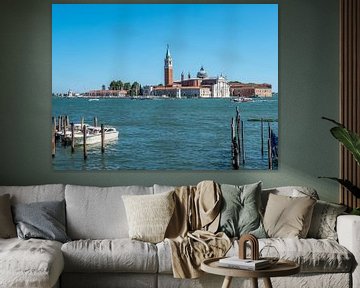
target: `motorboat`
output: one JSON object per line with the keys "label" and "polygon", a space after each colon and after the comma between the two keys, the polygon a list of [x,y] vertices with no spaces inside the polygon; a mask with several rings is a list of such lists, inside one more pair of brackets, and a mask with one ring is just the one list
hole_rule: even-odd
{"label": "motorboat", "polygon": [[244,97],[240,96],[242,97],[233,98],[232,101],[235,102],[253,102],[253,98],[245,97]]}
{"label": "motorboat", "polygon": [[[58,126],[55,133],[55,135],[57,139],[66,140],[67,138],[71,138],[71,134],[72,134],[71,130],[71,126],[67,126],[65,132],[64,129],[60,129],[59,131]],[[74,124],[74,134],[82,131],[84,125],[87,127],[89,127],[89,125],[88,124],[82,124],[78,123],[80,124]]]}
{"label": "motorboat", "polygon": [[[86,144],[100,144],[101,142],[101,133],[102,135],[101,127],[90,126],[86,126]],[[74,140],[74,145],[83,145],[84,141],[84,134],[82,129],[74,129],[74,135],[72,138],[72,134],[70,130],[70,134],[67,133],[66,138],[67,142],[71,143],[72,139],[73,138]],[[119,133],[116,128],[112,127],[104,127],[104,142],[108,142],[111,141],[116,140],[118,139]],[[74,127],[77,127],[77,124],[75,124]],[[79,123],[80,127],[82,126]]]}

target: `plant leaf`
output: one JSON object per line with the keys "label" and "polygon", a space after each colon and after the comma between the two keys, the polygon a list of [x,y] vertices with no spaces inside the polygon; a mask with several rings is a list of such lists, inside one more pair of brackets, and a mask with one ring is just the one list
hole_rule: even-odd
{"label": "plant leaf", "polygon": [[342,179],[334,177],[317,177],[320,178],[324,178],[333,180],[338,182],[339,183],[352,193],[356,198],[360,198],[360,188],[354,185],[351,181],[344,179]]}
{"label": "plant leaf", "polygon": [[330,130],[333,136],[343,144],[353,155],[358,164],[360,165],[360,136],[353,132],[345,128],[346,127],[336,126],[338,127],[334,127]]}
{"label": "plant leaf", "polygon": [[344,125],[330,118],[324,117],[321,118],[328,121],[329,121],[335,124],[340,127],[346,127]]}

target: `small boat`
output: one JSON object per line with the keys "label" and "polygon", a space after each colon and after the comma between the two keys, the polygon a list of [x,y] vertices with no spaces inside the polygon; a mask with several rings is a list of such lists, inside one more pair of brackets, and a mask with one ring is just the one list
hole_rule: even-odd
{"label": "small boat", "polygon": [[234,98],[231,100],[234,102],[253,102],[253,99],[248,97],[244,97],[240,96],[242,97]]}
{"label": "small boat", "polygon": [[[86,130],[86,144],[100,144],[101,142],[101,127],[89,126],[88,126]],[[117,140],[119,135],[119,132],[113,127],[104,127],[104,142],[108,142],[110,141]],[[83,145],[84,141],[84,137],[83,132],[82,130],[75,130],[74,133],[74,145]],[[72,136],[71,133],[66,135],[66,140],[70,142],[71,143]]]}
{"label": "small boat", "polygon": [[94,101],[99,101],[99,99],[97,98],[91,98],[87,101],[91,102]]}
{"label": "small boat", "polygon": [[[69,140],[68,138],[72,139],[71,138],[71,134],[72,134],[71,130],[71,126],[67,126],[67,127],[64,134],[64,129],[59,130],[57,129],[55,133],[56,138],[59,139],[64,140],[64,139],[68,141]],[[81,132],[83,128],[82,124],[79,123],[80,124],[74,124],[74,134],[77,133],[83,133]],[[86,124],[84,124],[87,128],[91,126],[87,124]],[[65,133],[65,138],[64,136]]]}

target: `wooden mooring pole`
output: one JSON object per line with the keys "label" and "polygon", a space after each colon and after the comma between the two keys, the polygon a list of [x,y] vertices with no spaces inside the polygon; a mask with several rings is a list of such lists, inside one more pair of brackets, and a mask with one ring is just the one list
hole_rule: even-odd
{"label": "wooden mooring pole", "polygon": [[261,118],[261,154],[263,158],[264,155],[264,142],[263,127],[263,118]]}
{"label": "wooden mooring pole", "polygon": [[241,147],[242,153],[242,163],[245,164],[245,154],[244,139],[244,121],[241,121],[241,143],[242,149]]}
{"label": "wooden mooring pole", "polygon": [[74,137],[74,123],[71,123],[71,151],[73,154],[75,150]]}
{"label": "wooden mooring pole", "polygon": [[62,131],[62,125],[63,121],[62,116],[59,116],[58,123],[58,130],[59,132]]}
{"label": "wooden mooring pole", "polygon": [[59,115],[57,118],[57,131],[61,131],[60,128],[61,128],[60,125],[61,121],[61,117]]}
{"label": "wooden mooring pole", "polygon": [[272,151],[271,134],[271,130],[270,123],[268,123],[268,169],[271,170],[272,170],[273,166],[272,159]]}
{"label": "wooden mooring pole", "polygon": [[105,144],[104,146],[105,140],[105,135],[104,124],[101,124],[101,152],[104,153],[105,151]]}
{"label": "wooden mooring pole", "polygon": [[63,119],[64,120],[63,127],[63,131],[62,129],[63,133],[63,137],[62,142],[63,140],[63,145],[66,146],[67,144],[66,132],[67,130],[66,119],[65,115]]}
{"label": "wooden mooring pole", "polygon": [[236,110],[236,117],[231,119],[231,140],[232,160],[232,164],[234,169],[239,169],[240,167],[240,163],[245,164],[245,160],[246,156],[244,142],[244,122],[241,118],[240,112],[237,107]]}
{"label": "wooden mooring pole", "polygon": [[94,127],[97,127],[98,126],[98,122],[97,117],[94,117]]}
{"label": "wooden mooring pole", "polygon": [[87,160],[87,154],[86,139],[86,125],[81,126],[83,127],[83,152],[84,160]]}
{"label": "wooden mooring pole", "polygon": [[235,125],[236,121],[233,117],[231,120],[231,149],[232,161],[232,165],[234,169],[239,169],[239,153],[237,139],[236,134],[236,130]]}
{"label": "wooden mooring pole", "polygon": [[56,141],[55,137],[56,135],[56,118],[54,117],[52,117],[52,136],[51,140],[52,150],[52,158],[56,157],[55,156],[56,150],[56,144],[55,140]]}
{"label": "wooden mooring pole", "polygon": [[238,155],[239,153],[238,158],[239,158],[238,163],[240,163],[242,158],[243,153],[241,143],[241,134],[242,136],[241,127],[241,122],[240,113],[238,109],[238,107],[236,107],[236,135],[237,139]]}

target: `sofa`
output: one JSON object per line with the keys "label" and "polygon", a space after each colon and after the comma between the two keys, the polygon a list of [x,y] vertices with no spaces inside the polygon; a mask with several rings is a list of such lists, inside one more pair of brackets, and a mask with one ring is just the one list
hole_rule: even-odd
{"label": "sofa", "polygon": [[[162,287],[166,288],[179,287],[221,287],[223,277],[207,274],[195,279],[179,279],[173,277],[171,258],[171,248],[166,240],[154,243],[130,239],[127,217],[123,199],[123,195],[154,195],[171,191],[175,187],[158,185],[148,187],[136,186],[101,187],[54,184],[31,186],[0,186],[0,196],[9,194],[11,205],[53,201],[64,201],[64,212],[66,216],[66,231],[68,239],[63,242],[33,238],[26,240],[15,237],[0,240],[0,288],[21,287],[107,287]],[[267,238],[259,239],[260,248],[270,245],[275,247],[281,258],[292,260],[300,264],[302,272],[292,276],[272,278],[273,287],[360,287],[360,270],[357,264],[360,259],[360,217],[339,213],[335,216],[336,224],[336,236],[329,239],[301,238],[297,237]],[[265,210],[270,194],[298,197],[309,195],[318,198],[316,191],[305,187],[279,187],[261,190],[261,207]],[[251,282],[247,279],[233,279],[232,287],[251,287]],[[238,251],[237,241],[233,241],[227,256],[237,255]],[[322,213],[332,212],[327,208]],[[319,215],[311,220],[318,221]],[[259,287],[264,284],[259,280]]]}

